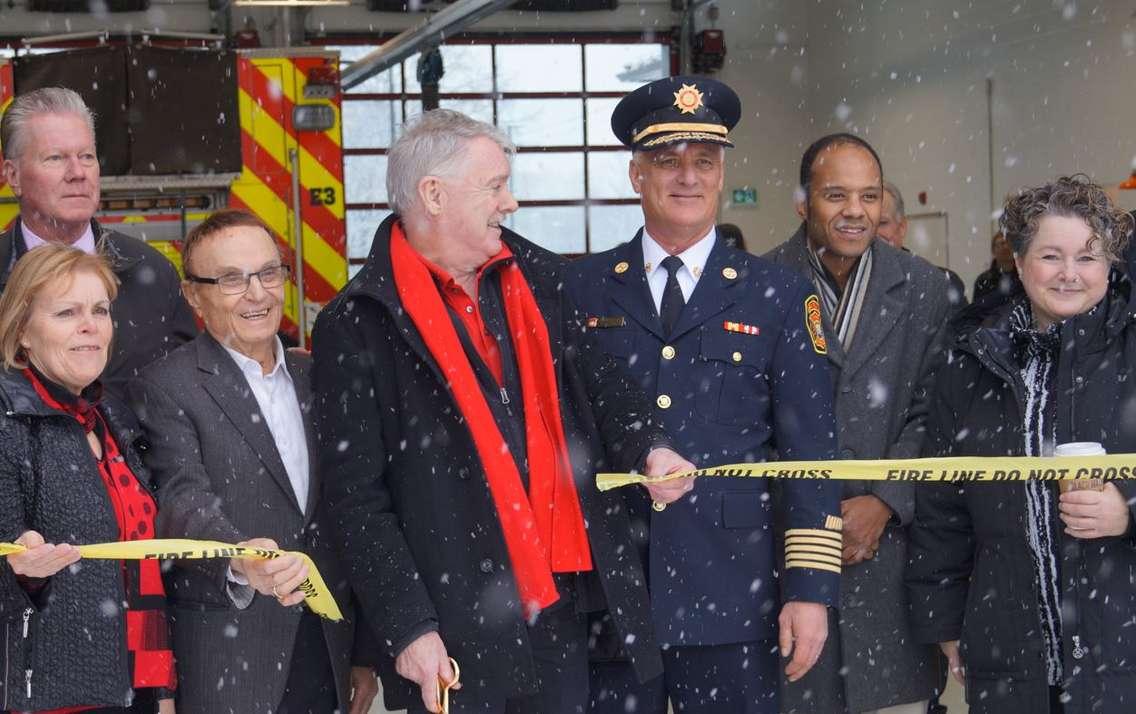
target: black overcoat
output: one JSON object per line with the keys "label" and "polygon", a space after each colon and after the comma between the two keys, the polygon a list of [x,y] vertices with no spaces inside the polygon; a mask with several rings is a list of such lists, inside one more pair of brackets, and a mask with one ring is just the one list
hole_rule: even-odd
{"label": "black overcoat", "polygon": [[[1044,714],[1049,711],[1049,693],[1032,556],[1028,544],[1028,508],[1023,484],[978,483],[967,486],[925,484],[916,489],[916,512],[910,535],[907,579],[913,634],[923,642],[960,640],[971,714]],[[1067,714],[1131,711],[1136,703],[1136,531],[1131,527],[1125,536],[1087,540],[1072,539],[1059,528],[1062,631]],[[1055,386],[1057,442],[1098,441],[1112,454],[1136,451],[1136,317],[1122,285],[1111,292],[1095,311],[1068,320],[1062,325]],[[1024,453],[1023,412],[1025,393],[1006,320],[1008,304],[981,325],[959,335],[939,372],[928,423],[926,454],[936,456],[1004,456]],[[1128,500],[1132,522],[1136,521],[1136,480],[1116,483]]]}
{"label": "black overcoat", "polygon": [[[366,266],[320,314],[313,333],[315,410],[326,503],[360,606],[390,658],[415,635],[434,622],[449,652],[461,665],[465,691],[502,698],[531,693],[537,686],[525,623],[503,534],[474,442],[439,367],[400,302],[392,275],[389,245],[393,214],[378,229]],[[642,679],[661,673],[661,662],[651,626],[644,578],[631,538],[628,519],[618,493],[595,491],[594,473],[604,470],[628,471],[640,465],[650,447],[670,442],[652,420],[646,397],[602,351],[592,346],[562,288],[565,260],[504,229],[504,238],[528,282],[547,324],[556,369],[565,430],[595,568],[577,587],[603,595]],[[399,709],[421,699],[416,686],[394,673],[389,660],[380,665],[387,708]]]}

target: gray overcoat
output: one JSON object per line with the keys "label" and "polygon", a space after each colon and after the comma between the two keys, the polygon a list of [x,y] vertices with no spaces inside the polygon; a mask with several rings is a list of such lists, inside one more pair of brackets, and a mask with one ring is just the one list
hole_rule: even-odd
{"label": "gray overcoat", "polygon": [[[841,459],[913,458],[920,455],[928,398],[950,308],[946,282],[941,271],[924,260],[874,240],[873,267],[856,336],[847,352],[837,342],[827,315],[824,320],[828,351],[836,384],[835,403]],[[893,522],[886,527],[875,559],[843,569],[840,613],[830,613],[830,633],[819,662],[804,679],[792,684],[783,680],[781,709],[786,714],[809,712],[820,714],[856,713],[930,698],[945,682],[936,649],[914,642],[909,631],[903,573],[906,561],[907,528],[914,514],[914,485],[893,482],[856,481],[846,482],[844,498],[870,494],[881,498],[894,512]],[[803,224],[794,236],[764,257],[794,268],[811,279]]]}

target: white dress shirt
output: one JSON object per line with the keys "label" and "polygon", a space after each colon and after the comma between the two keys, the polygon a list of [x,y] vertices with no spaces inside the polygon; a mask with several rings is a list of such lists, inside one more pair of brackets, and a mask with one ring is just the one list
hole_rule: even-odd
{"label": "white dress shirt", "polygon": [[[92,226],[88,223],[86,230],[82,235],[72,246],[88,254],[94,254],[96,251],[96,244]],[[50,242],[35,234],[22,220],[20,226],[27,251]]]}
{"label": "white dress shirt", "polygon": [[[675,273],[684,298],[684,302],[688,302],[704,269],[716,239],[716,228],[712,227],[707,234],[677,256],[682,260],[684,266]],[[670,255],[644,228],[642,245],[645,273],[656,310],[659,311],[667,280],[667,271],[662,266],[662,261]]]}
{"label": "white dress shirt", "polygon": [[[303,416],[291,376],[286,367],[283,344],[275,337],[275,366],[266,376],[259,362],[241,353],[222,345],[241,371],[251,390],[272,436],[301,511],[306,509],[310,481],[309,460]],[[228,595],[238,609],[246,609],[251,603],[255,594],[246,577],[229,567],[227,571]]]}
{"label": "white dress shirt", "polygon": [[306,511],[310,479],[308,447],[303,415],[291,376],[286,367],[283,344],[275,337],[275,367],[265,375],[259,362],[226,346],[226,350],[240,369],[250,387],[274,441],[301,510]]}

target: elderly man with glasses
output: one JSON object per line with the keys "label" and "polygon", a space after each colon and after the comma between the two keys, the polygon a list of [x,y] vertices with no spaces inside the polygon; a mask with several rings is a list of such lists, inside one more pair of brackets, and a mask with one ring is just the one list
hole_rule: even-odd
{"label": "elderly man with glasses", "polygon": [[307,576],[307,567],[294,555],[267,561],[185,561],[167,574],[174,648],[179,670],[178,712],[208,714],[259,712],[318,714],[364,714],[377,690],[363,638],[356,641],[347,582],[329,545],[320,497],[320,473],[313,465],[315,442],[310,418],[309,357],[285,351],[278,337],[289,271],[269,230],[253,215],[233,210],[216,212],[188,234],[184,247],[185,297],[205,326],[205,333],[151,366],[130,386],[133,404],[152,444],[145,456],[158,488],[159,536],[213,540],[305,552],[312,556],[348,618],[342,623],[323,621],[304,607],[297,588]]}

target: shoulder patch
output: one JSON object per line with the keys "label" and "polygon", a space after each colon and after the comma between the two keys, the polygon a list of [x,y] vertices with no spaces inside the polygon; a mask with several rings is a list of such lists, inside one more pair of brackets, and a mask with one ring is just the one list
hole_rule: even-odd
{"label": "shoulder patch", "polygon": [[806,327],[814,350],[817,354],[826,355],[827,351],[826,339],[824,335],[820,301],[817,295],[808,295],[804,303]]}

